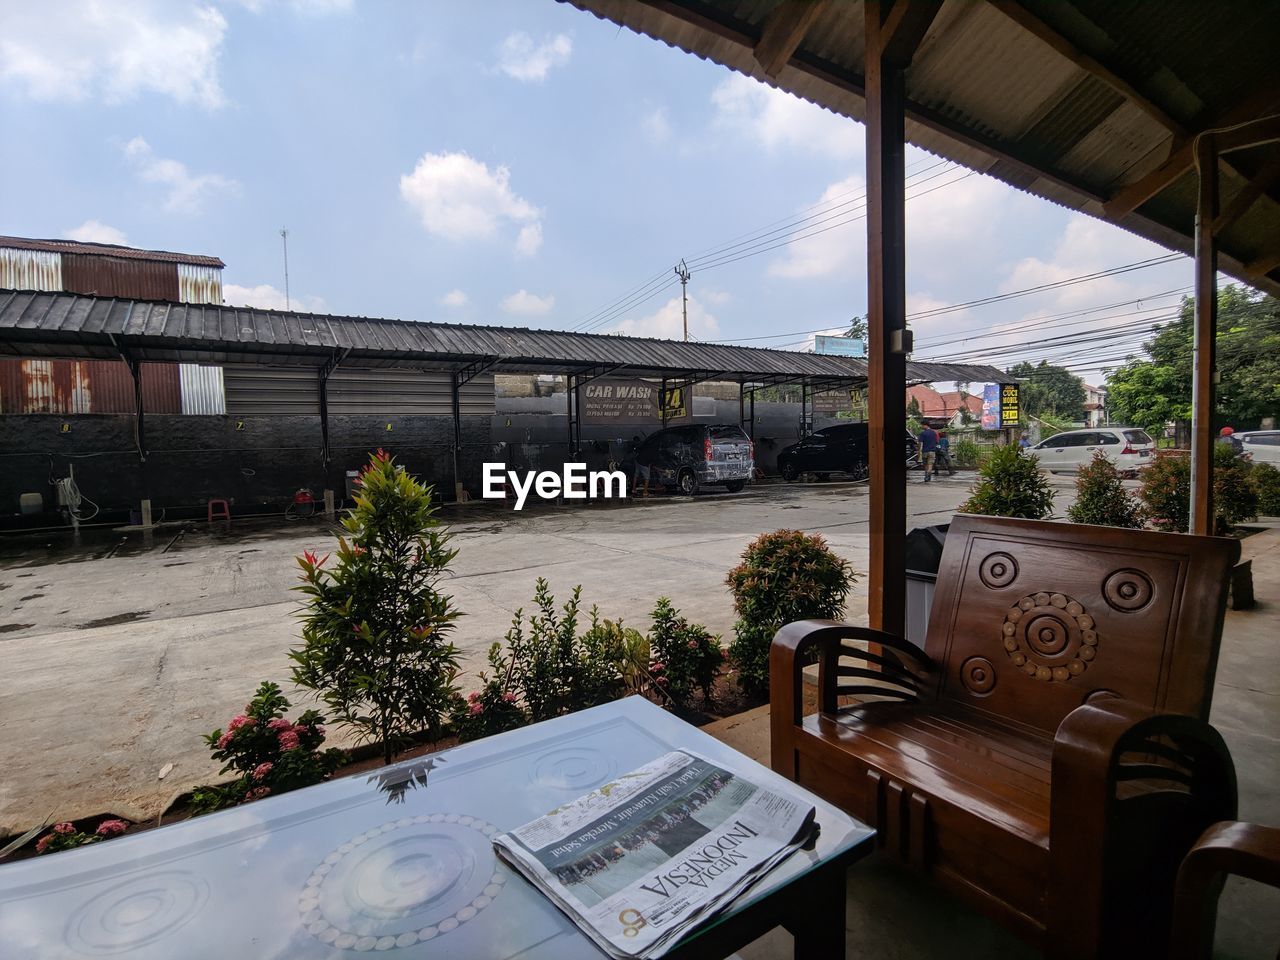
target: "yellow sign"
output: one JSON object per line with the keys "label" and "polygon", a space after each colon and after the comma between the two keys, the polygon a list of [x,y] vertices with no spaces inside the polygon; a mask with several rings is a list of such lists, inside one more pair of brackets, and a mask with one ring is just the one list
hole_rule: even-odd
{"label": "yellow sign", "polygon": [[685,398],[685,387],[667,387],[662,396],[662,415],[666,420],[682,418],[688,416]]}
{"label": "yellow sign", "polygon": [[1017,426],[1020,421],[1019,394],[1019,384],[1002,384],[1000,388],[1000,427],[1010,427]]}

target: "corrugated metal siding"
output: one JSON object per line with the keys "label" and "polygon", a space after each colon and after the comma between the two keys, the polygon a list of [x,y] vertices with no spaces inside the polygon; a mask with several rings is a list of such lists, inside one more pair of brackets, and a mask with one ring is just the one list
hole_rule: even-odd
{"label": "corrugated metal siding", "polygon": [[223,372],[220,367],[191,364],[180,364],[178,368],[179,372],[181,400],[181,412],[186,415],[222,415],[227,413],[224,386]]}
{"label": "corrugated metal siding", "polygon": [[172,301],[179,301],[178,265],[170,262],[161,262],[97,255],[75,254],[62,254],[62,272],[63,290],[96,296]]}
{"label": "corrugated metal siding", "polygon": [[223,368],[226,413],[233,416],[277,415],[319,415],[319,406],[317,373],[314,369],[249,365],[228,365]]}
{"label": "corrugated metal siding", "polygon": [[192,264],[219,267],[226,266],[219,258],[215,257],[136,248],[119,245],[55,239],[38,239],[7,236],[0,236],[0,247],[67,254],[88,254],[154,261]]}
{"label": "corrugated metal siding", "polygon": [[181,263],[177,265],[178,283],[178,299],[184,303],[219,304],[223,303],[222,286],[222,271],[220,267],[202,266]]}
{"label": "corrugated metal siding", "polygon": [[61,256],[57,253],[0,247],[0,287],[11,289],[49,291],[63,290]]}
{"label": "corrugated metal siding", "polygon": [[[330,414],[363,415],[429,415],[452,416],[451,376],[446,373],[429,373],[408,369],[364,369],[339,367],[330,377],[328,384],[328,402]],[[495,410],[493,375],[480,375],[464,385],[460,391],[460,410],[463,415],[492,415]]]}
{"label": "corrugated metal siding", "polygon": [[[98,414],[134,412],[134,383],[128,368],[122,361],[41,359],[12,360],[0,360],[0,412],[38,414]],[[142,365],[143,402],[145,411],[152,413],[178,413],[181,409],[177,364],[147,363]]]}

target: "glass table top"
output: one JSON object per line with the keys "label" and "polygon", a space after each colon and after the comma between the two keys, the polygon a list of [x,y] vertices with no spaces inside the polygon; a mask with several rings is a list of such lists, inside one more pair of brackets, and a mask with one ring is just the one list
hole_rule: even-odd
{"label": "glass table top", "polygon": [[[692,750],[764,784],[800,788],[643,699],[633,697],[442,752],[157,829],[65,852],[0,865],[0,954],[7,960],[101,957],[159,960],[207,958],[333,958],[368,952],[407,958],[571,960],[604,956],[556,907],[496,857],[490,839],[675,748]],[[872,830],[814,796],[822,829],[814,851],[798,851],[733,906],[732,914],[834,856],[871,841]]]}

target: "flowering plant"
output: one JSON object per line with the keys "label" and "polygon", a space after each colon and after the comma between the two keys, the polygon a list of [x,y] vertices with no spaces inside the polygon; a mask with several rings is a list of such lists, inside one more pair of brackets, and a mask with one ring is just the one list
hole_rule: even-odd
{"label": "flowering plant", "polygon": [[342,753],[336,749],[320,750],[325,738],[324,719],[316,710],[308,710],[291,723],[284,715],[290,704],[275,683],[263,681],[243,713],[233,718],[224,730],[218,729],[205,736],[214,760],[225,762],[221,772],[239,771],[239,778],[226,787],[206,787],[197,792],[197,807],[215,809],[315,784],[327,778],[341,762]]}
{"label": "flowering plant", "polygon": [[492,675],[480,674],[481,689],[470,693],[465,701],[459,697],[451,713],[451,723],[461,742],[478,739],[523,726],[529,719],[514,693],[509,690],[507,676],[509,670],[502,657],[500,643],[495,642],[487,653]]}
{"label": "flowering plant", "polygon": [[128,822],[118,819],[105,819],[90,834],[79,830],[72,822],[61,822],[53,826],[50,831],[39,839],[36,844],[37,854],[60,851],[97,842],[122,834],[129,826]]}
{"label": "flowering plant", "polygon": [[651,661],[649,671],[654,683],[677,707],[688,707],[694,691],[701,688],[704,704],[711,704],[713,685],[725,658],[718,639],[703,626],[687,621],[666,597],[659,597],[652,615],[653,622],[649,635]]}

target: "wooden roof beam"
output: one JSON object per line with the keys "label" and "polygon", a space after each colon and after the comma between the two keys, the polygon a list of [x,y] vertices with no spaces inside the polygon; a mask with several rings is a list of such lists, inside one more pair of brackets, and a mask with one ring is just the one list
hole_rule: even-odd
{"label": "wooden roof beam", "polygon": [[1257,258],[1245,265],[1245,272],[1251,279],[1260,280],[1280,267],[1280,251]]}
{"label": "wooden roof beam", "polygon": [[881,55],[886,62],[905,66],[909,64],[941,7],[941,0],[894,0],[880,28]]}
{"label": "wooden roof beam", "polygon": [[828,6],[829,0],[783,0],[766,18],[761,36],[754,46],[754,56],[767,76],[774,79],[789,61],[815,20]]}
{"label": "wooden roof beam", "polygon": [[1025,8],[1018,0],[988,0],[993,7],[1086,72],[1107,84],[1127,98],[1180,139],[1186,138],[1189,132],[1186,127],[1116,70],[1094,58]]}
{"label": "wooden roof beam", "polygon": [[1280,187],[1280,153],[1265,163],[1235,196],[1213,223],[1214,234],[1218,234],[1227,229],[1244,215],[1261,196],[1274,194]]}

